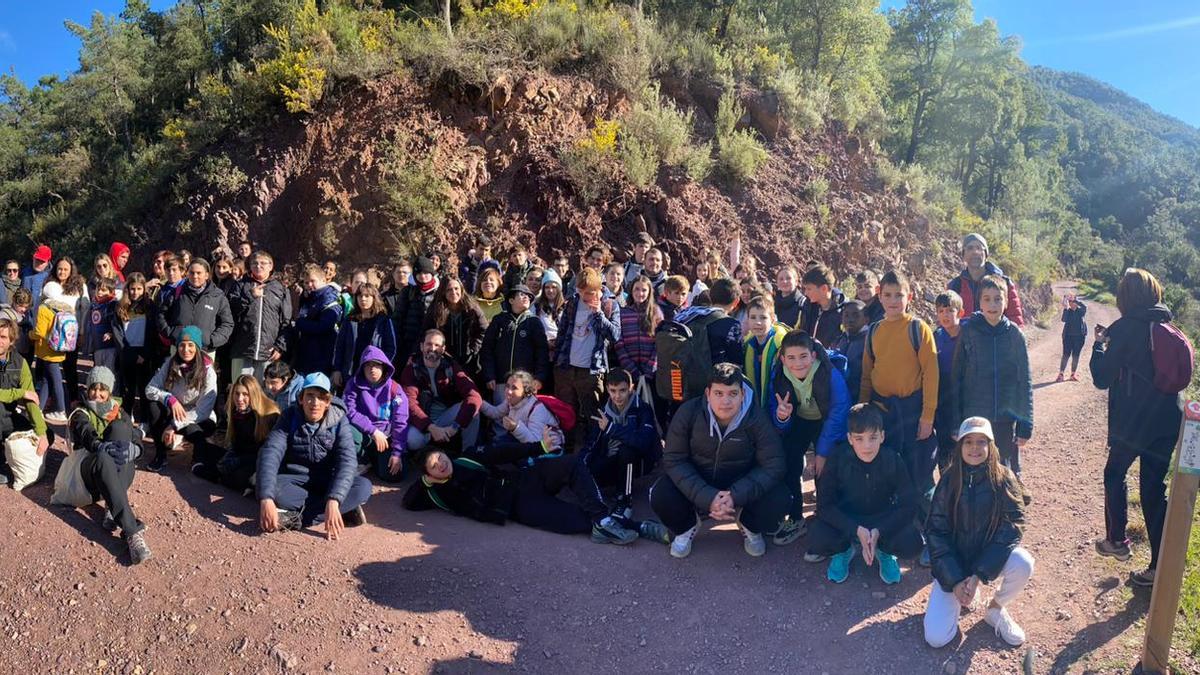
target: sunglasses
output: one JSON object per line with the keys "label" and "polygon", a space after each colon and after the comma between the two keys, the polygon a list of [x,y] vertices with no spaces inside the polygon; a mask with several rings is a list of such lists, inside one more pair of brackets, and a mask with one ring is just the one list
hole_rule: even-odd
{"label": "sunglasses", "polygon": [[19,274],[19,268],[6,268],[5,272],[9,274]]}

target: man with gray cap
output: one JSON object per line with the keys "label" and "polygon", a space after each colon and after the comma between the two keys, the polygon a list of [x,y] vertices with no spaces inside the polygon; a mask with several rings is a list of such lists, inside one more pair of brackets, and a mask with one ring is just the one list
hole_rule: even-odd
{"label": "man with gray cap", "polygon": [[141,454],[141,433],[136,430],[128,413],[122,410],[120,400],[112,396],[116,376],[105,366],[95,366],[90,372],[87,382],[86,401],[73,411],[68,421],[73,451],[86,453],[78,465],[82,481],[96,501],[103,500],[106,508],[103,521],[104,528],[113,532],[119,527],[129,550],[132,563],[138,564],[150,558],[151,552],[144,538],[145,525],[135,517],[129,503],[128,492],[135,475],[134,462]]}
{"label": "man with gray cap", "polygon": [[946,287],[961,295],[963,302],[962,317],[969,317],[978,309],[979,283],[985,276],[994,275],[1004,278],[1008,285],[1008,300],[1004,315],[1018,327],[1024,327],[1023,310],[1015,282],[1004,274],[1000,268],[988,260],[989,247],[986,239],[980,233],[969,233],[963,237],[961,245],[962,249],[962,257],[966,267],[960,275],[950,280]]}

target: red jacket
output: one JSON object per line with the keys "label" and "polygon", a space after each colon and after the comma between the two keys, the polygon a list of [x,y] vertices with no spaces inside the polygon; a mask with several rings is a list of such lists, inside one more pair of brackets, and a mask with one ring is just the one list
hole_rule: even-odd
{"label": "red jacket", "polygon": [[[978,295],[978,283],[971,278],[968,270],[964,269],[960,275],[950,280],[946,287],[960,295],[963,302],[963,310],[960,316],[964,318],[974,314],[978,309],[976,299]],[[1005,279],[1008,285],[1008,295],[1007,304],[1004,315],[1013,323],[1020,328],[1024,328],[1023,309],[1017,290],[1016,284],[1012,279],[1004,275],[1001,269],[989,261],[984,264],[985,275],[998,275]]]}
{"label": "red jacket", "polygon": [[437,394],[436,398],[428,369],[424,365],[420,352],[411,355],[398,380],[408,400],[408,423],[423,433],[427,433],[432,420],[426,410],[435,400],[449,407],[461,402],[461,407],[455,421],[460,428],[466,428],[478,413],[482,403],[482,399],[473,381],[450,357],[444,356],[435,373]]}

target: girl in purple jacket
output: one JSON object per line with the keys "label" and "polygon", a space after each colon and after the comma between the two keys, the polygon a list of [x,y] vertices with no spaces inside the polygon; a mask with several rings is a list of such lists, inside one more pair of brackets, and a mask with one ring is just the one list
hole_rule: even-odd
{"label": "girl in purple jacket", "polygon": [[357,372],[346,384],[344,399],[349,419],[353,427],[362,437],[359,448],[360,464],[374,464],[377,475],[387,482],[399,482],[403,477],[404,470],[403,459],[407,448],[408,402],[399,384],[392,379],[394,365],[382,350],[372,345],[364,349]]}

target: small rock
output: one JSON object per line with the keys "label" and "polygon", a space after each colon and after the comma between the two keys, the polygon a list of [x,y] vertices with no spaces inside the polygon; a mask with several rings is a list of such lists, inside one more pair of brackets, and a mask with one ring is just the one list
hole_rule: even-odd
{"label": "small rock", "polygon": [[1060,621],[1069,620],[1072,615],[1068,612],[1064,610],[1060,609],[1056,613],[1056,620]]}
{"label": "small rock", "polygon": [[427,645],[428,641],[425,636],[417,636],[414,640],[414,644],[417,646],[423,647]]}
{"label": "small rock", "polygon": [[953,661],[949,661],[944,664],[942,671],[945,675],[954,675],[957,671],[957,665]]}
{"label": "small rock", "polygon": [[383,653],[386,649],[387,648],[383,645],[376,645],[372,647],[372,651],[376,653]]}
{"label": "small rock", "polygon": [[189,636],[195,633],[198,627],[195,623],[188,623],[185,628],[186,632]]}
{"label": "small rock", "polygon": [[887,597],[886,592],[882,591],[872,591],[872,597],[876,599],[883,599]]}
{"label": "small rock", "polygon": [[75,590],[79,591],[83,590],[84,586],[85,586],[83,582],[78,582],[80,583],[75,584]]}
{"label": "small rock", "polygon": [[468,658],[480,660],[483,659],[483,655],[481,652],[474,650],[470,650],[468,653]]}

